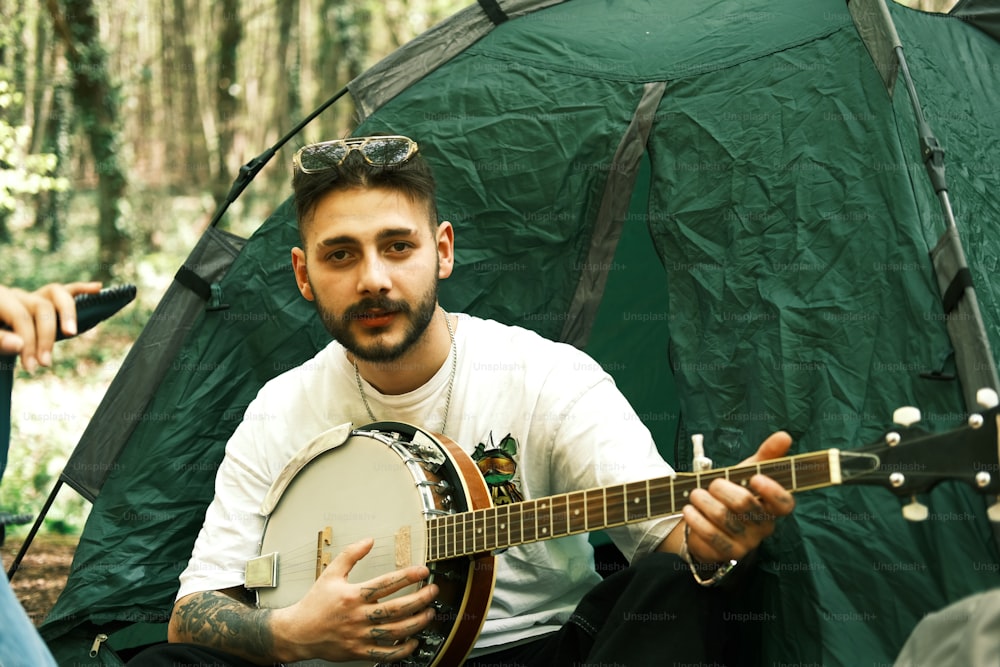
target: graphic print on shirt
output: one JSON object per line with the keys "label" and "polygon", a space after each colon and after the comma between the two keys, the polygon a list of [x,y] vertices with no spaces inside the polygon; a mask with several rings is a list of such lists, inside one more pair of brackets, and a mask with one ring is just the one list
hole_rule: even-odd
{"label": "graphic print on shirt", "polygon": [[509,433],[500,441],[499,446],[493,443],[492,430],[488,436],[489,445],[481,442],[477,444],[476,448],[471,457],[476,463],[490,489],[493,503],[498,506],[523,501],[523,496],[513,480],[517,469],[516,455],[518,446],[516,439]]}

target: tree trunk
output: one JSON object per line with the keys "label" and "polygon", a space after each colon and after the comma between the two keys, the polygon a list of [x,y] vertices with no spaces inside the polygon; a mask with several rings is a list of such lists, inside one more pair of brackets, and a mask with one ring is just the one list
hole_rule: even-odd
{"label": "tree trunk", "polygon": [[[18,0],[14,15],[10,17],[12,34],[16,37],[13,41],[11,69],[12,81],[15,89],[25,94],[29,91],[27,84],[27,62],[28,58],[27,47],[22,37],[25,26],[25,10],[23,0]],[[25,125],[24,119],[25,107],[23,102],[19,103],[15,102],[7,107],[7,112],[12,120],[12,125]]]}
{"label": "tree trunk", "polygon": [[[44,129],[42,143],[42,152],[56,155],[56,165],[52,173],[56,176],[64,176],[67,170],[66,166],[69,140],[69,113],[66,100],[68,93],[60,82],[53,88],[51,105]],[[57,189],[39,193],[37,200],[35,227],[46,229],[49,250],[53,252],[61,248],[62,242],[62,224],[69,207],[69,192]]]}
{"label": "tree trunk", "polygon": [[[323,28],[320,32],[316,76],[320,86],[315,102],[318,106],[346,83],[363,71],[363,62],[370,48],[371,12],[365,4],[357,6],[347,0],[324,0],[322,10]],[[355,111],[353,101],[348,95],[318,119],[322,140],[344,136],[352,127]]]}
{"label": "tree trunk", "polygon": [[45,128],[51,108],[51,98],[53,86],[47,86],[44,82],[53,80],[55,76],[58,49],[49,44],[51,36],[47,20],[47,15],[43,12],[39,12],[36,17],[35,33],[36,45],[34,57],[34,84],[32,93],[31,116],[32,126],[30,153],[41,152],[45,136]]}
{"label": "tree trunk", "polygon": [[299,0],[277,0],[277,9],[279,17],[278,36],[278,43],[276,55],[277,72],[275,98],[279,101],[275,106],[275,124],[279,132],[287,131],[295,119],[301,115],[301,104],[298,73],[299,65],[297,58],[292,63],[290,58],[293,35],[293,28],[297,23]]}
{"label": "tree trunk", "polygon": [[238,87],[238,74],[237,70],[238,48],[242,39],[243,29],[239,0],[221,0],[222,19],[217,56],[216,107],[217,120],[216,177],[213,192],[217,207],[223,203],[237,172],[229,167],[229,158],[234,146],[238,100],[236,94]]}
{"label": "tree trunk", "polygon": [[[117,154],[120,136],[119,90],[110,81],[107,56],[100,42],[97,15],[92,0],[63,0],[62,12],[58,0],[47,0],[47,6],[52,17],[55,31],[65,43],[67,59],[72,73],[71,89],[74,103],[94,160],[98,181],[98,264],[95,277],[101,280],[110,280],[118,263],[128,255],[129,236],[122,230],[119,205],[125,193],[127,181]],[[72,16],[72,24],[66,21],[65,16]]]}
{"label": "tree trunk", "polygon": [[[7,11],[0,13],[0,19],[5,23],[0,34],[0,73],[15,91],[24,92],[26,80],[25,63],[26,58],[24,41],[21,36],[24,24],[24,3],[20,0],[9,15]],[[4,124],[13,128],[23,124],[25,110],[23,102],[18,102],[18,97],[14,96],[0,110]],[[0,243],[8,244],[12,241],[9,223],[11,211],[0,207]],[[18,169],[20,165],[10,165],[4,160],[0,166],[2,170]]]}
{"label": "tree trunk", "polygon": [[202,124],[198,90],[198,69],[190,37],[190,22],[187,18],[188,11],[192,13],[195,21],[201,20],[199,5],[190,6],[183,0],[173,0],[172,34],[165,36],[165,44],[169,41],[173,50],[171,92],[180,90],[178,114],[172,114],[173,129],[171,141],[180,144],[176,149],[181,158],[172,163],[180,168],[173,168],[171,176],[182,190],[192,183],[205,183],[211,174],[208,164],[205,136],[201,130]]}
{"label": "tree trunk", "polygon": [[[69,150],[69,124],[68,93],[63,75],[60,71],[61,51],[57,44],[50,45],[51,33],[46,14],[40,12],[36,17],[36,44],[33,106],[32,152],[55,155],[56,162],[51,175],[58,177],[66,176]],[[34,227],[45,231],[48,237],[48,246],[50,253],[60,249],[62,242],[62,226],[68,209],[69,193],[64,190],[44,190],[35,197],[35,216]]]}
{"label": "tree trunk", "polygon": [[[298,46],[302,39],[297,34],[300,6],[300,0],[274,0],[278,16],[277,46],[274,61],[276,68],[274,75],[274,87],[271,128],[274,135],[272,141],[290,130],[303,116],[301,82],[302,63]],[[291,153],[287,155],[279,154],[280,158],[260,174],[268,180],[268,189],[272,192],[281,192],[287,185],[289,177],[288,167]],[[294,139],[290,147],[296,145]]]}

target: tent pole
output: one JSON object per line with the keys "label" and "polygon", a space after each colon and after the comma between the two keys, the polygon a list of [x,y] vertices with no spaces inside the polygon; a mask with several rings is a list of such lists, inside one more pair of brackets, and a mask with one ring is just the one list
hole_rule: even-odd
{"label": "tent pole", "polygon": [[907,65],[902,44],[885,0],[851,0],[848,5],[856,26],[882,78],[890,97],[893,96],[897,76],[902,76],[916,120],[921,156],[932,186],[938,198],[944,218],[945,232],[930,254],[942,302],[947,330],[954,350],[956,369],[960,381],[966,407],[970,412],[982,409],[977,398],[978,390],[987,388],[996,391],[1000,385],[995,362],[977,300],[971,274],[959,236],[947,190],[943,151],[923,113],[914,84]]}
{"label": "tent pole", "polygon": [[899,69],[915,114],[922,158],[930,181],[939,200],[945,224],[945,232],[931,253],[941,295],[948,331],[954,346],[957,372],[961,383],[967,409],[973,411],[989,406],[978,405],[977,392],[984,388],[998,390],[999,385],[996,366],[976,296],[973,283],[957,228],[947,189],[943,150],[925,118],[907,65],[902,46],[897,39],[894,49],[899,65]]}
{"label": "tent pole", "polygon": [[12,580],[38,531],[56,496],[63,483],[61,476],[50,493],[41,511],[36,518],[36,519],[7,572],[8,580]]}
{"label": "tent pole", "polygon": [[341,97],[348,92],[349,86],[345,86],[324,102],[283,136],[273,145],[261,154],[251,160],[241,167],[233,184],[223,203],[216,210],[210,223],[210,227],[215,227],[221,220],[228,207],[237,199],[256,176],[281,148],[307,125]]}

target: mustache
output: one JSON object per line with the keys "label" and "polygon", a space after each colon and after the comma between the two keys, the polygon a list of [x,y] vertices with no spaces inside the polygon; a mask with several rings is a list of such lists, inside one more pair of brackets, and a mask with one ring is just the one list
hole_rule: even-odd
{"label": "mustache", "polygon": [[347,308],[342,316],[342,320],[349,321],[359,319],[372,311],[409,313],[411,309],[408,303],[402,300],[395,300],[385,296],[367,297]]}

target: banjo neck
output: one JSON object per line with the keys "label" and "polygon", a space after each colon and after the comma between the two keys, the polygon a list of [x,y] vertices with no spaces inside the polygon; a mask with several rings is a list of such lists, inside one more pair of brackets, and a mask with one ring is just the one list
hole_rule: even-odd
{"label": "banjo neck", "polygon": [[770,460],[745,466],[736,466],[693,473],[680,473],[675,475],[566,493],[460,513],[434,516],[427,519],[427,561],[433,562],[501,550],[524,544],[610,528],[679,514],[693,489],[707,487],[714,479],[724,479],[746,486],[753,475],[762,474],[775,479],[791,492],[827,487],[841,483],[841,451],[834,449]]}

